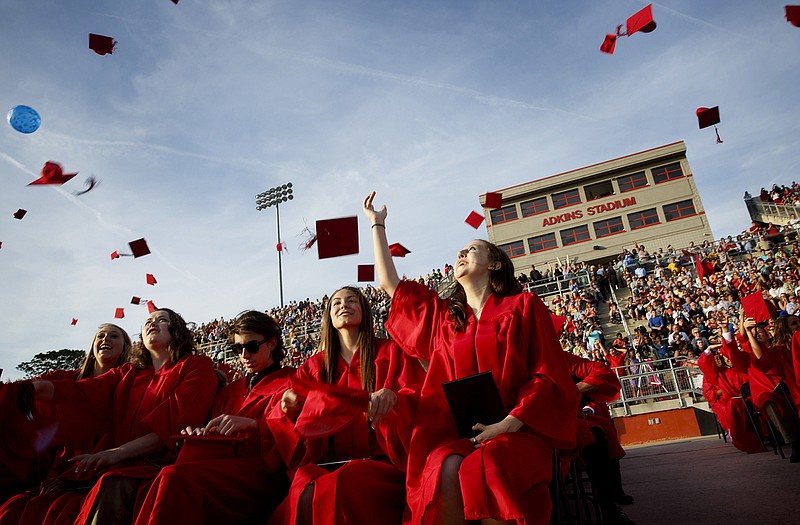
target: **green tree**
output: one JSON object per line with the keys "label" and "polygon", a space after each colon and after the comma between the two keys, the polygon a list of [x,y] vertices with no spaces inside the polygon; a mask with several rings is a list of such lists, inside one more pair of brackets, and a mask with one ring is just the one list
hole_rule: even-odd
{"label": "green tree", "polygon": [[86,356],[85,350],[71,349],[61,349],[37,354],[29,361],[19,364],[16,368],[26,374],[27,378],[35,377],[44,373],[60,369],[67,370],[73,370],[79,368]]}

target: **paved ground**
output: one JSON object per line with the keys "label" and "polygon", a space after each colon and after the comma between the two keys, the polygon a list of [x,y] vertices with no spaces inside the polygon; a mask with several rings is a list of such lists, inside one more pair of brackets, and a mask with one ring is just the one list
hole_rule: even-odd
{"label": "paved ground", "polygon": [[[739,525],[800,524],[800,512],[798,494],[800,487],[800,463],[792,464],[771,452],[748,455],[714,436],[625,448],[628,454],[622,461],[622,471],[625,491],[636,499],[635,504],[623,507],[624,512],[639,525],[684,524],[720,525]],[[784,447],[788,459],[788,447]]]}

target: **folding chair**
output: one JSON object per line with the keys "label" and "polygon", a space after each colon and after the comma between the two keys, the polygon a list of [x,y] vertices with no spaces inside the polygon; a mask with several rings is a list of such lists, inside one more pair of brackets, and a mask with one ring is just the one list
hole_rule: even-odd
{"label": "folding chair", "polygon": [[[745,382],[740,388],[740,392],[745,405],[748,418],[753,429],[761,439],[762,447],[764,451],[768,450],[768,446],[772,447],[774,455],[780,454],[781,458],[786,459],[777,433],[768,417],[756,409],[752,402],[750,386],[749,382]],[[758,423],[763,420],[769,432],[765,435],[762,430],[763,427]]]}

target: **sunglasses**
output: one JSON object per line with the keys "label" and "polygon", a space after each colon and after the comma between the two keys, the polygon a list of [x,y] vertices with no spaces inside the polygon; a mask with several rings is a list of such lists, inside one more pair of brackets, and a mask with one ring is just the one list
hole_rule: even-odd
{"label": "sunglasses", "polygon": [[254,340],[243,344],[238,343],[234,343],[230,344],[230,348],[233,352],[237,354],[241,354],[243,350],[246,350],[248,353],[253,354],[258,352],[260,347],[264,343],[268,340],[262,340],[258,341]]}

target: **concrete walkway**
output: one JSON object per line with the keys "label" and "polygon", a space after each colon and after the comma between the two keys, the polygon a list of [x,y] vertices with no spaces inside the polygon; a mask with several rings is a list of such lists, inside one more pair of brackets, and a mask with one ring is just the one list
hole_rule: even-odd
{"label": "concrete walkway", "polygon": [[631,447],[626,448],[628,454],[621,462],[625,491],[636,499],[634,504],[622,507],[624,511],[637,525],[686,524],[717,525],[739,525],[800,524],[800,508],[798,494],[800,487],[800,463],[792,464],[788,461],[789,447],[784,447],[785,461],[771,452],[748,455],[714,436]]}

